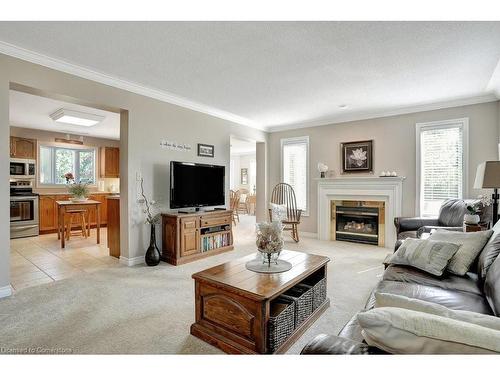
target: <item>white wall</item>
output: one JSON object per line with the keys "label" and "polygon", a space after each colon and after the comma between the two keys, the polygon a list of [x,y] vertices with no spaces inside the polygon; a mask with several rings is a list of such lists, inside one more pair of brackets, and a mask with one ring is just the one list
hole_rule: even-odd
{"label": "white wall", "polygon": [[[93,106],[97,105],[125,110],[122,120],[128,116],[128,127],[122,122],[120,143],[121,153],[121,184],[122,242],[121,247],[127,258],[142,257],[149,241],[149,229],[144,223],[140,208],[135,201],[138,193],[136,178],[137,171],[145,178],[146,193],[168,206],[169,162],[173,160],[193,161],[226,165],[226,192],[228,197],[229,181],[230,135],[253,139],[259,142],[267,142],[266,133],[201,113],[84,79],[0,54],[0,127],[5,150],[0,156],[0,177],[7,181],[8,177],[8,152],[9,122],[8,118],[9,82],[36,88],[51,93],[78,99],[85,105]],[[0,184],[0,239],[0,288],[8,284],[9,248],[8,186]],[[161,138],[191,144],[192,152],[179,152],[162,149],[159,145]],[[196,157],[196,143],[207,143],[215,146],[215,159]]]}
{"label": "white wall", "polygon": [[340,142],[374,139],[374,175],[379,175],[382,170],[397,171],[399,175],[407,177],[403,184],[403,215],[410,216],[415,214],[416,178],[415,140],[416,136],[415,123],[469,117],[469,174],[468,185],[469,197],[474,197],[481,192],[473,189],[476,168],[479,163],[486,160],[498,160],[498,142],[500,134],[500,109],[499,102],[486,103],[431,111],[329,125],[271,133],[269,141],[270,156],[269,191],[280,181],[280,139],[308,135],[310,139],[310,158],[309,162],[310,172],[310,216],[303,218],[300,230],[310,232],[317,232],[317,182],[313,179],[319,177],[317,162],[325,162],[338,176],[340,169]]}

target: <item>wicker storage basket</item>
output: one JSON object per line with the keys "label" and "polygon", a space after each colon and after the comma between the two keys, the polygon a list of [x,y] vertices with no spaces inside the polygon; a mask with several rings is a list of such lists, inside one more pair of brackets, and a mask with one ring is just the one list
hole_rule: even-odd
{"label": "wicker storage basket", "polygon": [[303,284],[298,284],[289,290],[285,292],[283,296],[289,297],[294,300],[295,304],[295,329],[305,320],[310,316],[313,310],[313,289],[309,285]]}
{"label": "wicker storage basket", "polygon": [[326,289],[327,291],[326,282],[326,278],[322,278],[322,279],[312,286],[313,294],[313,311],[317,309],[326,299]]}
{"label": "wicker storage basket", "polygon": [[279,297],[271,303],[270,310],[270,317],[268,323],[268,349],[270,353],[274,353],[294,331],[295,317],[295,307],[293,299]]}
{"label": "wicker storage basket", "polygon": [[313,291],[313,311],[317,309],[326,299],[327,286],[326,282],[326,278],[324,273],[319,273],[319,272],[312,275],[303,281],[303,283],[309,286]]}

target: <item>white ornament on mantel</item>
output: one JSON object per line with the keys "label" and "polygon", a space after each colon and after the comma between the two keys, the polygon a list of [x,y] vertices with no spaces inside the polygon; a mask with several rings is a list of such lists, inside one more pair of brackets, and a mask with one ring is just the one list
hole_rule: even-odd
{"label": "white ornament on mantel", "polygon": [[160,147],[169,150],[184,152],[188,152],[192,150],[192,148],[190,144],[186,144],[174,141],[165,140],[161,140],[160,143]]}

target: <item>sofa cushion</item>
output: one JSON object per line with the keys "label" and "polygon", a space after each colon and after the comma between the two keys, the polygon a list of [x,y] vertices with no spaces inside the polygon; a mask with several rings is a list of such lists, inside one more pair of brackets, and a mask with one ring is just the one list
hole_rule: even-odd
{"label": "sofa cushion", "polygon": [[430,237],[431,240],[448,242],[461,246],[459,249],[454,255],[446,268],[449,272],[461,276],[466,274],[471,266],[490,238],[493,232],[492,230],[467,233],[443,230],[437,230]]}
{"label": "sofa cushion", "polygon": [[411,239],[409,238],[403,242],[396,252],[388,259],[388,263],[392,264],[407,265],[417,268],[437,276],[441,275],[448,264],[450,260],[459,249],[461,246],[448,242],[429,240]]}
{"label": "sofa cushion", "polygon": [[455,310],[464,310],[493,315],[492,309],[484,297],[477,294],[453,290],[449,290],[437,287],[402,282],[381,280],[377,285],[368,300],[366,305],[366,309],[373,308],[375,303],[374,293],[377,292],[401,295],[408,297],[436,303]]}
{"label": "sofa cushion", "polygon": [[500,253],[500,220],[492,229],[493,233],[489,240],[484,247],[480,254],[478,258],[477,267],[477,272],[479,279],[479,283],[483,284],[487,274],[488,270]]}
{"label": "sofa cushion", "polygon": [[444,289],[462,291],[482,295],[482,292],[477,283],[477,275],[472,273],[468,273],[463,277],[458,276],[446,273],[439,277],[417,269],[409,266],[391,265],[384,271],[383,280],[418,284],[439,287]]}
{"label": "sofa cushion", "polygon": [[497,257],[489,269],[485,279],[484,288],[484,293],[487,300],[492,310],[496,316],[500,316],[500,257]]}
{"label": "sofa cushion", "polygon": [[358,314],[358,320],[363,330],[363,336],[368,344],[394,354],[487,354],[500,352],[500,331],[475,324],[423,312],[394,307],[382,307]]}
{"label": "sofa cushion", "polygon": [[384,293],[375,293],[375,308],[382,307],[394,307],[407,309],[445,317],[470,323],[500,331],[500,317],[462,310],[454,310],[438,304],[426,301],[410,298],[403,296]]}

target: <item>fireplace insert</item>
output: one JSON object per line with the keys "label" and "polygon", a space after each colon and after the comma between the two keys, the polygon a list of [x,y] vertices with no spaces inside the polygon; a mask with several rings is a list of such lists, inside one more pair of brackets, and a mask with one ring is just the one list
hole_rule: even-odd
{"label": "fireplace insert", "polygon": [[357,207],[347,206],[337,206],[335,211],[336,233],[336,240],[340,240],[378,245],[379,243],[379,208],[362,206]]}

